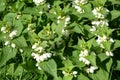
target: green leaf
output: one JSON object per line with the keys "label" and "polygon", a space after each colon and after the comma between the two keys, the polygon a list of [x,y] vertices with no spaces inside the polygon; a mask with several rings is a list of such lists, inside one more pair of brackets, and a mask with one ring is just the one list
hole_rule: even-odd
{"label": "green leaf", "polygon": [[14,43],[18,46],[18,47],[23,48],[28,46],[24,37],[22,36],[19,37],[14,39],[13,42]]}
{"label": "green leaf", "polygon": [[16,10],[17,8],[19,12],[24,6],[26,4],[22,1],[17,0],[19,1],[16,2]]}
{"label": "green leaf", "polygon": [[78,80],[89,80],[89,78],[81,73],[78,77]]}
{"label": "green leaf", "polygon": [[26,62],[22,64],[22,66],[25,70],[30,71],[34,71],[36,67],[35,65],[35,61],[31,60],[30,61],[26,61]]}
{"label": "green leaf", "polygon": [[14,71],[14,63],[10,64],[8,69],[7,72],[8,75],[13,75]]}
{"label": "green leaf", "polygon": [[71,60],[68,59],[64,61],[63,62],[64,65],[65,71],[70,72],[74,67]]}
{"label": "green leaf", "polygon": [[41,63],[40,62],[40,67],[45,71],[51,75],[55,78],[57,77],[57,67],[56,63],[52,58],[51,60],[45,61]]}
{"label": "green leaf", "polygon": [[112,16],[111,20],[115,20],[114,19],[119,17],[120,15],[119,16],[120,12],[120,11],[116,10],[113,10],[110,12]]}
{"label": "green leaf", "polygon": [[68,76],[64,76],[63,79],[64,80],[72,80],[73,76],[71,75],[66,75]]}
{"label": "green leaf", "polygon": [[6,7],[6,0],[0,0],[0,12],[4,11]]}
{"label": "green leaf", "polygon": [[9,13],[5,15],[3,21],[7,22],[7,25],[14,26],[11,24],[13,24],[17,16],[17,14],[15,13]]}
{"label": "green leaf", "polygon": [[15,36],[19,36],[21,33],[23,29],[23,25],[20,20],[15,20],[14,23],[14,29],[17,30],[17,35]]}
{"label": "green leaf", "polygon": [[90,61],[92,65],[96,65],[96,54],[95,56],[94,52],[90,52],[92,53],[88,56],[87,57],[88,60]]}
{"label": "green leaf", "polygon": [[117,61],[117,67],[116,65],[115,70],[119,70],[120,72],[120,61],[118,59]]}
{"label": "green leaf", "polygon": [[120,40],[113,40],[115,41],[112,47],[114,48],[111,50],[114,50],[119,47],[120,47]]}
{"label": "green leaf", "polygon": [[120,0],[107,0],[113,3],[111,4],[120,4]]}
{"label": "green leaf", "polygon": [[104,70],[100,68],[97,72],[96,70],[96,73],[91,75],[92,79],[95,80],[108,80],[109,74],[109,73]]}
{"label": "green leaf", "polygon": [[106,64],[107,71],[110,72],[111,67],[113,62],[111,58],[110,59]]}
{"label": "green leaf", "polygon": [[[21,23],[23,24],[27,24],[27,26],[29,22],[30,24],[32,20],[32,16],[29,14],[24,14],[20,16]],[[34,12],[34,11],[33,10],[33,12]]]}
{"label": "green leaf", "polygon": [[101,62],[102,62],[108,58],[105,53],[102,53],[98,54],[99,59],[100,57]]}
{"label": "green leaf", "polygon": [[27,14],[35,15],[39,16],[40,15],[38,10],[34,7],[28,7],[24,8],[24,10],[22,12],[22,13]]}
{"label": "green leaf", "polygon": [[3,50],[2,54],[0,56],[0,67],[1,67],[6,64],[6,62],[12,58],[14,58],[16,56],[17,50],[13,48],[8,47],[4,47]]}

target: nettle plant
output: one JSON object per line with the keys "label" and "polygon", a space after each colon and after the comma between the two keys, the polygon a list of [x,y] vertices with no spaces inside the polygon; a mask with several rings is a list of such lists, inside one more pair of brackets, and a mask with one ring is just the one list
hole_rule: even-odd
{"label": "nettle plant", "polygon": [[120,0],[0,0],[0,30],[1,28],[0,35],[0,80],[107,80],[120,79],[118,75],[120,68],[120,63],[119,59],[120,55],[120,26],[119,22],[120,14]]}

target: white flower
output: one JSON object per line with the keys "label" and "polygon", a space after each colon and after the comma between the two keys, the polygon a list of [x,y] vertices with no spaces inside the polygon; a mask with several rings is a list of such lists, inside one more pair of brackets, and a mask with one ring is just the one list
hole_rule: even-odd
{"label": "white flower", "polygon": [[103,42],[107,41],[107,36],[103,35],[103,37],[102,37],[98,35],[98,39],[95,41],[99,44],[101,44]]}
{"label": "white flower", "polygon": [[89,73],[94,73],[95,70],[99,68],[96,66],[91,66],[90,68],[86,69],[86,72]]}
{"label": "white flower", "polygon": [[33,52],[32,55],[34,59],[36,59],[37,62],[41,62],[48,59],[49,58],[51,58],[52,54],[50,53],[45,53],[41,55],[38,54]]}
{"label": "white flower", "polygon": [[23,49],[19,49],[19,50],[22,54],[23,50]]}
{"label": "white flower", "polygon": [[38,45],[36,42],[33,46],[32,44],[32,49],[36,49]]}
{"label": "white flower", "polygon": [[62,30],[62,34],[65,35],[69,32],[68,31],[63,29]]}
{"label": "white flower", "polygon": [[10,41],[5,41],[5,44],[6,46],[10,44]]}
{"label": "white flower", "polygon": [[73,3],[74,4],[78,5],[82,4],[83,5],[87,3],[89,1],[87,0],[74,0]]}
{"label": "white flower", "polygon": [[73,71],[72,73],[74,77],[77,77],[78,72],[77,71]]}
{"label": "white flower", "polygon": [[47,58],[49,58],[53,55],[51,53],[45,53]]}
{"label": "white flower", "polygon": [[39,14],[43,14],[43,11],[40,11]]}
{"label": "white flower", "polygon": [[6,27],[2,27],[1,30],[4,34],[5,33],[7,32]]}
{"label": "white flower", "polygon": [[65,18],[65,27],[66,27],[70,20],[70,17],[69,16]]}
{"label": "white flower", "polygon": [[86,48],[85,50],[80,52],[79,56],[82,57],[88,56],[88,50]]}
{"label": "white flower", "polygon": [[114,42],[113,38],[110,38],[110,42],[114,43],[112,42]]}
{"label": "white flower", "polygon": [[101,26],[100,27],[108,26],[109,25],[107,21],[105,20],[102,20],[98,21],[93,21],[92,24],[93,25],[97,27]]}
{"label": "white flower", "polygon": [[45,0],[33,0],[33,2],[37,5],[44,4]]}
{"label": "white flower", "polygon": [[84,11],[80,6],[76,5],[74,6],[77,11],[77,12],[82,13],[84,13]]}
{"label": "white flower", "polygon": [[96,27],[95,26],[91,26],[93,27],[89,30],[92,32],[96,31]]}
{"label": "white flower", "polygon": [[90,61],[89,61],[85,58],[84,57],[80,57],[79,60],[80,61],[84,62],[87,66],[88,65],[90,64]]}
{"label": "white flower", "polygon": [[101,7],[96,7],[96,8],[92,10],[92,12],[95,16],[96,18],[100,19],[104,19],[104,16],[100,11],[104,9]]}
{"label": "white flower", "polygon": [[110,51],[106,51],[106,55],[109,56],[113,56],[113,53]]}
{"label": "white flower", "polygon": [[37,66],[39,70],[42,70],[40,66],[39,67],[39,63],[36,63],[36,68]]}
{"label": "white flower", "polygon": [[44,49],[42,49],[44,48],[40,46],[36,48],[35,51],[37,51],[41,53]]}
{"label": "white flower", "polygon": [[16,46],[13,42],[11,45],[12,48],[15,48]]}
{"label": "white flower", "polygon": [[16,36],[17,32],[17,30],[13,30],[9,35],[9,36],[11,39]]}

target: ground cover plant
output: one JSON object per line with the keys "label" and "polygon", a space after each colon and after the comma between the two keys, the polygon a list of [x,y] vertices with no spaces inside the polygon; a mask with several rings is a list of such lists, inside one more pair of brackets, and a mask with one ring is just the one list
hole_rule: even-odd
{"label": "ground cover plant", "polygon": [[120,71],[120,0],[0,0],[0,80],[120,80],[120,75],[119,77]]}

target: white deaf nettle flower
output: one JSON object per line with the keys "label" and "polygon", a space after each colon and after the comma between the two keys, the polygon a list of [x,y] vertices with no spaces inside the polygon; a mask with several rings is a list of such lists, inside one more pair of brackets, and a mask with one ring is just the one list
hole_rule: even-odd
{"label": "white deaf nettle flower", "polygon": [[39,5],[44,4],[45,0],[33,0],[34,3],[38,6]]}
{"label": "white deaf nettle flower", "polygon": [[106,55],[109,56],[113,56],[113,53],[110,51],[106,51]]}
{"label": "white deaf nettle flower", "polygon": [[65,18],[65,28],[67,25],[70,21],[70,17],[69,16]]}
{"label": "white deaf nettle flower", "polygon": [[95,27],[100,27],[109,26],[108,22],[105,20],[101,20],[99,21],[92,21],[92,25],[97,26]]}
{"label": "white deaf nettle flower", "polygon": [[23,53],[23,49],[20,48],[19,50],[22,54]]}
{"label": "white deaf nettle flower", "polygon": [[37,62],[41,62],[48,59],[49,58],[51,58],[52,54],[50,53],[45,53],[41,55],[38,54],[33,52],[32,55],[34,59],[36,59]]}
{"label": "white deaf nettle flower", "polygon": [[95,41],[99,44],[101,44],[103,42],[107,41],[107,36],[103,35],[102,37],[98,35],[98,39]]}
{"label": "white deaf nettle flower", "polygon": [[62,29],[62,34],[65,35],[68,33],[68,30],[66,30]]}
{"label": "white deaf nettle flower", "polygon": [[104,9],[100,6],[101,7],[96,7],[96,8],[92,10],[92,12],[95,16],[96,18],[100,19],[104,19],[104,16],[100,11]]}
{"label": "white deaf nettle flower", "polygon": [[112,42],[114,42],[113,38],[110,38],[110,42],[114,43]]}
{"label": "white deaf nettle flower", "polygon": [[79,57],[84,57],[89,55],[88,51],[89,50],[85,49],[84,50],[80,52]]}
{"label": "white deaf nettle flower", "polygon": [[2,27],[1,30],[1,32],[5,33],[8,32],[6,27]]}
{"label": "white deaf nettle flower", "polygon": [[95,32],[96,31],[96,27],[95,26],[91,26],[93,27],[89,30],[92,32]]}
{"label": "white deaf nettle flower", "polygon": [[89,0],[74,0],[73,3],[74,4],[79,5],[83,5],[89,2],[87,1]]}
{"label": "white deaf nettle flower", "polygon": [[39,46],[38,43],[34,43],[36,44],[32,45],[32,49],[35,49]]}
{"label": "white deaf nettle flower", "polygon": [[86,72],[89,73],[95,73],[93,72],[99,68],[96,66],[91,66],[90,68],[86,69]]}
{"label": "white deaf nettle flower", "polygon": [[83,13],[84,13],[84,11],[80,6],[76,5],[73,7],[78,11],[76,12]]}
{"label": "white deaf nettle flower", "polygon": [[39,14],[43,14],[43,11],[40,11]]}
{"label": "white deaf nettle flower", "polygon": [[42,70],[40,66],[39,67],[39,63],[36,63],[36,68],[37,66],[39,70]]}
{"label": "white deaf nettle flower", "polygon": [[13,30],[9,35],[9,36],[12,40],[17,34],[17,30]]}
{"label": "white deaf nettle flower", "polygon": [[5,44],[4,45],[6,46],[10,44],[10,41],[5,41]]}
{"label": "white deaf nettle flower", "polygon": [[91,64],[90,63],[90,61],[89,61],[85,58],[83,57],[80,57],[79,60],[80,61],[86,64],[87,65]]}
{"label": "white deaf nettle flower", "polygon": [[77,77],[78,72],[77,71],[73,71],[72,73],[74,77]]}
{"label": "white deaf nettle flower", "polygon": [[43,47],[40,46],[36,48],[33,50],[40,52],[40,53],[44,50]]}
{"label": "white deaf nettle flower", "polygon": [[13,42],[11,45],[12,48],[15,48],[16,46]]}

